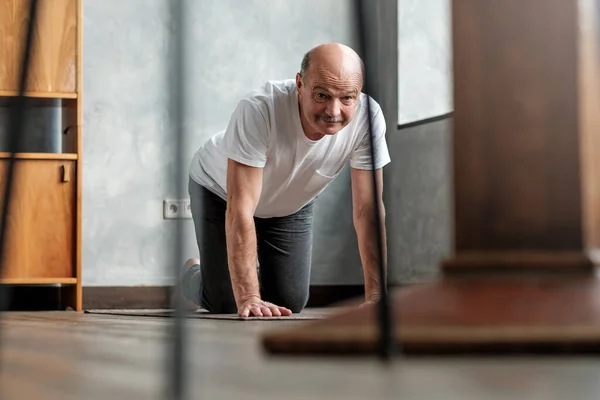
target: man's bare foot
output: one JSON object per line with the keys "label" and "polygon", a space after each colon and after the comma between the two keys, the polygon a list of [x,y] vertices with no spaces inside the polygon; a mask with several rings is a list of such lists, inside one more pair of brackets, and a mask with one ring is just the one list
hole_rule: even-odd
{"label": "man's bare foot", "polygon": [[173,308],[177,307],[176,306],[176,302],[179,301],[183,302],[184,309],[187,311],[196,311],[199,307],[198,305],[191,301],[186,298],[183,294],[180,286],[181,284],[180,279],[192,266],[200,264],[200,260],[197,258],[189,258],[184,264],[181,268],[179,272],[178,279],[175,287],[174,292],[171,298],[171,303]]}

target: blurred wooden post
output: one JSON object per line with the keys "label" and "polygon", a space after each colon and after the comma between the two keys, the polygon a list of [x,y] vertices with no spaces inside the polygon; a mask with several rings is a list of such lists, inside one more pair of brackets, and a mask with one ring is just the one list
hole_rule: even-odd
{"label": "blurred wooden post", "polygon": [[[454,254],[442,263],[443,275],[439,281],[393,290],[392,297],[394,335],[404,353],[519,352],[600,353],[600,281],[593,272],[600,245],[600,61],[599,2],[595,0],[452,0],[455,104],[453,138],[454,209],[455,239]],[[265,333],[263,344],[270,353],[373,353],[377,348],[378,316],[376,307],[351,308],[324,320],[290,330]]]}
{"label": "blurred wooden post", "polygon": [[510,0],[501,1],[453,0],[454,102],[453,157],[454,191],[454,255],[444,263],[444,272],[472,270],[558,269],[567,272],[591,273],[591,259],[600,247],[600,45],[598,27],[598,2],[594,0]]}

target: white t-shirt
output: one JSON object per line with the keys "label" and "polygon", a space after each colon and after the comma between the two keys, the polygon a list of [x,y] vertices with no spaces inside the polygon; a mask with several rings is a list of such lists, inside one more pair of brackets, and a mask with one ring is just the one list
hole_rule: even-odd
{"label": "white t-shirt", "polygon": [[[352,168],[371,170],[370,140],[368,135],[366,94],[361,93],[357,111],[351,122],[335,135],[328,135],[317,141],[310,140],[305,136],[301,124],[298,105],[298,96],[295,80],[270,81],[241,99],[231,117],[227,128],[217,133],[204,143],[195,154],[191,163],[190,176],[193,180],[226,200],[226,179],[227,157],[253,167],[263,167],[263,185],[255,216],[264,218],[291,215],[312,200],[330,184],[348,162]],[[375,167],[379,169],[391,161],[385,138],[386,125],[380,106],[371,98],[371,110],[375,147]]]}

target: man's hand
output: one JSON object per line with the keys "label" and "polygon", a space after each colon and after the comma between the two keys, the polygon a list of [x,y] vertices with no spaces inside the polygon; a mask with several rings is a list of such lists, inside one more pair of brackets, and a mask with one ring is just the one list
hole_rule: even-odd
{"label": "man's hand", "polygon": [[258,297],[250,297],[250,298],[242,302],[238,309],[238,315],[243,318],[246,318],[250,316],[264,317],[281,316],[288,316],[292,314],[292,311],[284,307],[281,307],[271,303],[263,301]]}

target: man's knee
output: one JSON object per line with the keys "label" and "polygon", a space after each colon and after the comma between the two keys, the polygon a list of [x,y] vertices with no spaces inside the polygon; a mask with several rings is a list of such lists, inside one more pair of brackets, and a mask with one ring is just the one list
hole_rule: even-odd
{"label": "man's knee", "polygon": [[219,301],[217,302],[203,302],[200,306],[205,309],[210,313],[215,314],[237,314],[237,307],[234,302],[226,301]]}

